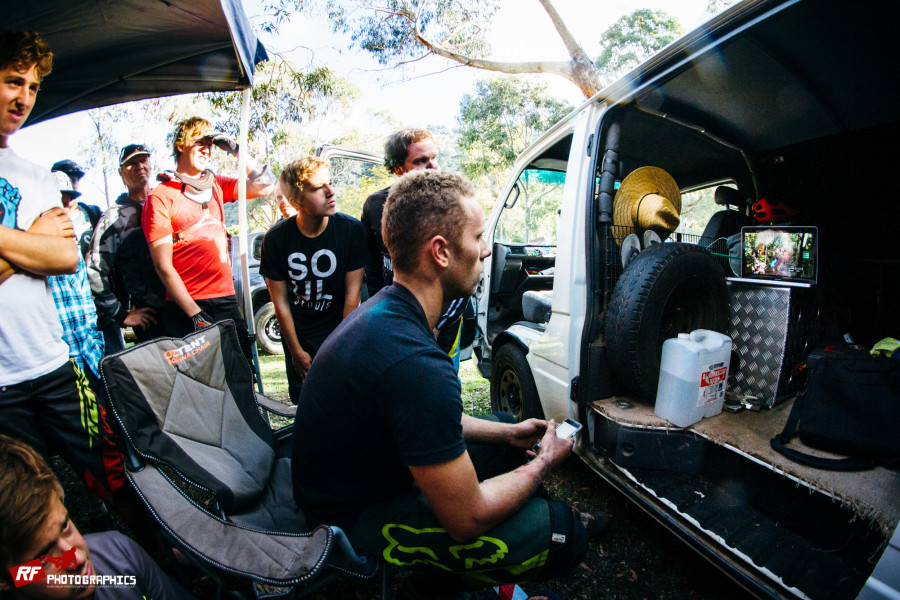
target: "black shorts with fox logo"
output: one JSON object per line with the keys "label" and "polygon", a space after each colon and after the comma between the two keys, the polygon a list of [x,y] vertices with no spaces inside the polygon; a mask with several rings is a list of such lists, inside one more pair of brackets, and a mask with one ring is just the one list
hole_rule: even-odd
{"label": "black shorts with fox logo", "polygon": [[[464,543],[454,541],[441,525],[423,494],[416,488],[386,501],[370,505],[346,531],[351,542],[358,551],[393,565],[425,572],[466,574],[493,585],[562,577],[580,563],[588,549],[588,538],[584,527],[565,503],[552,499],[542,487],[520,510],[505,521],[477,538]],[[525,455],[521,450],[489,444],[467,443],[467,449],[480,482],[514,469],[524,461]],[[479,416],[487,420],[515,423],[515,419],[506,413]]]}
{"label": "black shorts with fox logo", "polygon": [[31,380],[0,388],[0,432],[28,444],[46,459],[58,454],[71,465],[92,492],[101,499],[106,499],[125,483],[122,454],[116,444],[116,437],[108,423],[105,411],[81,370],[70,360],[56,370]]}

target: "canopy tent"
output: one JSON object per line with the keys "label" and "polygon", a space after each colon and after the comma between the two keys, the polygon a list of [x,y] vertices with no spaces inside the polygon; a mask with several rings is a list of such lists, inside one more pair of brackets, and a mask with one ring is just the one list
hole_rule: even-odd
{"label": "canopy tent", "polygon": [[[41,90],[26,125],[78,111],[134,100],[195,92],[244,90],[239,142],[246,148],[249,99],[256,64],[269,58],[244,12],[240,0],[39,0],[5,6],[3,28],[14,30],[34,30],[40,32],[54,53],[53,70],[41,83]],[[242,275],[245,307],[250,303],[246,247],[247,218],[245,179],[240,176],[238,185]],[[253,332],[252,308],[245,311],[251,336]],[[245,163],[242,155],[239,159],[239,173],[245,172]]]}
{"label": "canopy tent", "polygon": [[16,30],[37,30],[46,39],[54,53],[54,68],[44,81],[28,124],[82,110],[145,98],[206,91],[234,91],[252,86],[255,64],[268,58],[245,14],[239,0],[40,0],[36,2],[10,3],[4,9],[4,28]]}

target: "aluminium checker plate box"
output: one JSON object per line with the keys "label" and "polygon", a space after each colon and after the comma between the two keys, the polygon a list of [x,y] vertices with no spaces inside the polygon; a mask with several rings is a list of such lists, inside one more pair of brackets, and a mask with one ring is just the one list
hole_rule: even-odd
{"label": "aluminium checker plate box", "polygon": [[798,369],[815,344],[817,311],[814,288],[790,287],[760,282],[728,281],[732,312],[729,335],[732,339],[732,361],[728,389],[743,397],[752,396],[757,398],[756,403],[768,407],[797,393],[801,379]]}

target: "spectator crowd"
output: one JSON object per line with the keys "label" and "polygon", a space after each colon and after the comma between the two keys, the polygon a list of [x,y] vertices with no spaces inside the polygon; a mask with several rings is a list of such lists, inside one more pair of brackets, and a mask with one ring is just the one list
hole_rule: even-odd
{"label": "spectator crowd", "polygon": [[[0,30],[0,443],[0,597],[55,597],[47,581],[19,587],[20,567],[39,560],[45,570],[61,569],[77,575],[124,573],[137,578],[127,596],[86,585],[72,591],[72,597],[171,598],[188,594],[153,563],[160,543],[145,508],[124,477],[123,440],[109,414],[100,368],[102,357],[125,350],[122,329],[130,327],[139,343],[164,336],[180,338],[226,318],[234,321],[243,351],[252,367],[251,342],[232,281],[224,205],[237,199],[238,179],[210,169],[214,151],[244,158],[247,199],[274,194],[283,217],[265,235],[260,263],[281,328],[290,400],[298,405],[293,440],[293,496],[309,522],[341,525],[354,545],[371,556],[386,556],[386,525],[442,532],[429,538],[438,562],[408,578],[408,597],[458,597],[466,588],[565,575],[585,554],[588,536],[605,526],[605,516],[580,514],[546,494],[541,482],[571,451],[573,440],[556,438],[552,422],[532,418],[519,424],[503,413],[476,418],[463,414],[457,372],[462,323],[490,250],[484,238],[484,218],[471,186],[462,176],[439,171],[435,138],[426,130],[403,129],[385,143],[385,167],[398,181],[367,198],[360,219],[339,212],[328,163],[308,155],[282,167],[279,179],[203,117],[179,121],[171,135],[172,168],[155,173],[153,151],[137,139],[120,149],[117,168],[125,190],[105,212],[78,201],[85,170],[70,158],[56,162],[49,171],[14,154],[7,142],[25,122],[54,59],[51,50],[37,33]],[[91,496],[90,535],[82,536],[66,514],[64,492],[47,462],[57,454],[75,469]],[[488,536],[509,549],[486,569],[453,559],[455,547]],[[129,526],[135,541],[116,532],[111,509]],[[364,283],[370,300],[360,303]]]}

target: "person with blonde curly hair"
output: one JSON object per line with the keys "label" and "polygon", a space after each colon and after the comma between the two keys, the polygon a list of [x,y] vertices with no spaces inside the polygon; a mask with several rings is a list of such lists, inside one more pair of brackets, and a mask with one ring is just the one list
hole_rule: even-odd
{"label": "person with blonde curly hair", "polygon": [[[228,236],[224,224],[224,203],[237,201],[237,179],[214,173],[208,166],[214,146],[235,157],[240,151],[237,142],[215,130],[210,122],[200,117],[192,117],[179,122],[172,134],[172,149],[177,168],[173,171],[166,171],[157,177],[161,182],[149,194],[143,208],[141,223],[155,268],[166,289],[167,295],[162,317],[162,322],[167,334],[174,337],[182,337],[198,329],[224,319],[234,319],[243,353],[251,360],[251,347],[246,322],[241,314],[235,292],[227,249]],[[247,157],[246,197],[250,199],[270,194],[275,180],[267,168],[259,169],[252,157]]]}
{"label": "person with blonde curly hair", "polygon": [[298,214],[282,220],[268,231],[263,242],[260,272],[266,279],[282,336],[291,402],[297,405],[302,384],[318,349],[328,336],[360,303],[363,269],[369,258],[361,222],[338,211],[328,163],[317,157],[307,156],[288,164],[280,175],[279,188]]}
{"label": "person with blonde curly hair", "polygon": [[[119,532],[103,532],[82,536],[63,503],[65,494],[53,471],[39,454],[26,444],[0,434],[0,564],[0,592],[8,593],[11,599],[74,598],[80,599],[101,598],[135,599],[150,598],[157,600],[188,598],[188,594],[168,577],[140,546]],[[121,583],[101,587],[97,585],[104,576],[118,576]]]}

